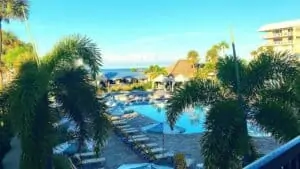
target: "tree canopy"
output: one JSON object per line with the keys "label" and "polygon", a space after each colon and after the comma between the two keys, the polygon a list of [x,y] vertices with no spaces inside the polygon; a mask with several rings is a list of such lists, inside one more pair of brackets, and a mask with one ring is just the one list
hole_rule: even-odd
{"label": "tree canopy", "polygon": [[[100,51],[92,40],[84,36],[74,35],[65,38],[58,42],[50,53],[42,59],[39,64],[33,59],[28,59],[20,66],[20,70],[15,78],[0,94],[0,100],[3,101],[0,107],[0,111],[4,112],[9,115],[16,133],[19,133],[22,148],[21,165],[22,169],[32,168],[39,169],[44,169],[52,158],[53,138],[57,134],[53,124],[55,121],[54,116],[56,109],[52,107],[53,101],[49,98],[55,98],[55,102],[61,104],[59,108],[61,116],[66,116],[73,120],[78,128],[75,135],[79,145],[83,146],[84,140],[92,138],[95,142],[95,151],[98,152],[103,145],[108,133],[109,125],[108,119],[104,114],[106,111],[106,106],[101,98],[100,100],[96,94],[96,87],[92,84],[94,75],[99,71],[102,64],[102,60]],[[76,65],[77,59],[82,59],[83,65]]]}
{"label": "tree canopy", "polygon": [[199,62],[199,58],[200,60],[198,52],[195,50],[190,50],[187,55],[187,59],[189,60],[194,64],[200,63]]}
{"label": "tree canopy", "polygon": [[169,102],[166,114],[172,128],[185,108],[191,106],[209,106],[210,108],[206,114],[205,126],[206,130],[201,140],[201,153],[204,157],[205,168],[221,168],[225,169],[236,168],[242,168],[242,159],[247,156],[250,160],[254,160],[257,154],[252,140],[248,133],[247,122],[257,126],[266,133],[271,133],[273,137],[282,142],[287,141],[299,135],[300,133],[299,113],[300,109],[299,103],[299,83],[295,85],[299,79],[299,64],[296,57],[287,53],[261,53],[259,57],[248,64],[243,63],[241,60],[237,60],[241,82],[239,87],[241,95],[241,103],[238,97],[238,89],[235,72],[236,60],[231,56],[227,56],[219,59],[216,66],[217,74],[217,81],[198,79],[193,80],[176,90]]}
{"label": "tree canopy", "polygon": [[149,77],[150,79],[151,80],[160,75],[160,74],[164,75],[168,75],[167,74],[166,68],[162,67],[161,67],[158,65],[150,65],[152,66],[148,66],[150,67],[146,69],[145,72]]}
{"label": "tree canopy", "polygon": [[255,59],[263,53],[271,53],[275,52],[274,49],[274,47],[270,46],[263,46],[259,47],[255,50],[251,51],[251,56]]}

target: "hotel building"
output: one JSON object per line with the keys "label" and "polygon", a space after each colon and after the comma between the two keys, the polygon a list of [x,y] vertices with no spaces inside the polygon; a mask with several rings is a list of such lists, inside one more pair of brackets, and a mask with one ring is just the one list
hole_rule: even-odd
{"label": "hotel building", "polygon": [[300,54],[300,20],[295,20],[293,21],[288,21],[269,24],[262,26],[259,30],[259,32],[264,32],[263,39],[267,42],[263,45],[265,46],[271,46],[273,47],[275,51],[289,51],[292,53],[296,54]]}

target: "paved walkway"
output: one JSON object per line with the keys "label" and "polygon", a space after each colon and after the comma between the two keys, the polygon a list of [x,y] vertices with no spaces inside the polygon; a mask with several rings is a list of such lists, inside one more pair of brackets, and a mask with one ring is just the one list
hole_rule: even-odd
{"label": "paved walkway", "polygon": [[20,140],[16,137],[14,137],[11,141],[11,150],[7,153],[2,161],[4,169],[19,169],[19,165],[21,152],[21,147]]}

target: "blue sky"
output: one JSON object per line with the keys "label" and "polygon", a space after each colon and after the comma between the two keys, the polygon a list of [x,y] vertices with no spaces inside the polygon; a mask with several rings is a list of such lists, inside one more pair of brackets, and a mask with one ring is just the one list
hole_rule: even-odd
{"label": "blue sky", "polygon": [[[61,37],[76,33],[86,35],[93,39],[98,44],[102,51],[105,68],[124,67],[143,67],[154,63],[164,65],[169,64],[180,58],[184,58],[189,50],[194,49],[200,53],[200,57],[204,57],[207,49],[214,44],[224,40],[230,42],[230,28],[232,27],[234,31],[237,50],[240,57],[249,59],[249,52],[263,43],[261,39],[261,34],[257,32],[258,28],[264,24],[281,21],[288,20],[300,19],[299,6],[300,0],[254,0],[84,0],[53,0],[49,1],[43,0],[31,0],[31,9],[29,22],[33,36],[38,46],[38,52],[40,56],[46,54]],[[4,29],[12,31],[24,40],[28,41],[28,36],[24,24],[15,21],[8,25],[3,25]]]}

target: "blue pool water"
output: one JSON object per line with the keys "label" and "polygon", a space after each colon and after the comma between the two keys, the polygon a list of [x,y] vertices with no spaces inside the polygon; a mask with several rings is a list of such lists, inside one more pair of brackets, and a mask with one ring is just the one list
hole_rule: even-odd
{"label": "blue pool water", "polygon": [[[201,108],[195,108],[194,112],[187,112],[183,113],[177,121],[176,124],[177,126],[185,128],[186,132],[184,133],[188,134],[195,133],[200,133],[205,131],[204,125],[205,119],[205,111]],[[132,105],[127,107],[127,109],[130,109],[135,111],[158,122],[165,122],[166,120],[166,110],[163,108],[159,108],[155,106],[150,104],[145,104],[147,105]],[[261,136],[266,136],[268,135],[264,133],[259,130],[258,127],[248,124],[249,135],[258,137]]]}

